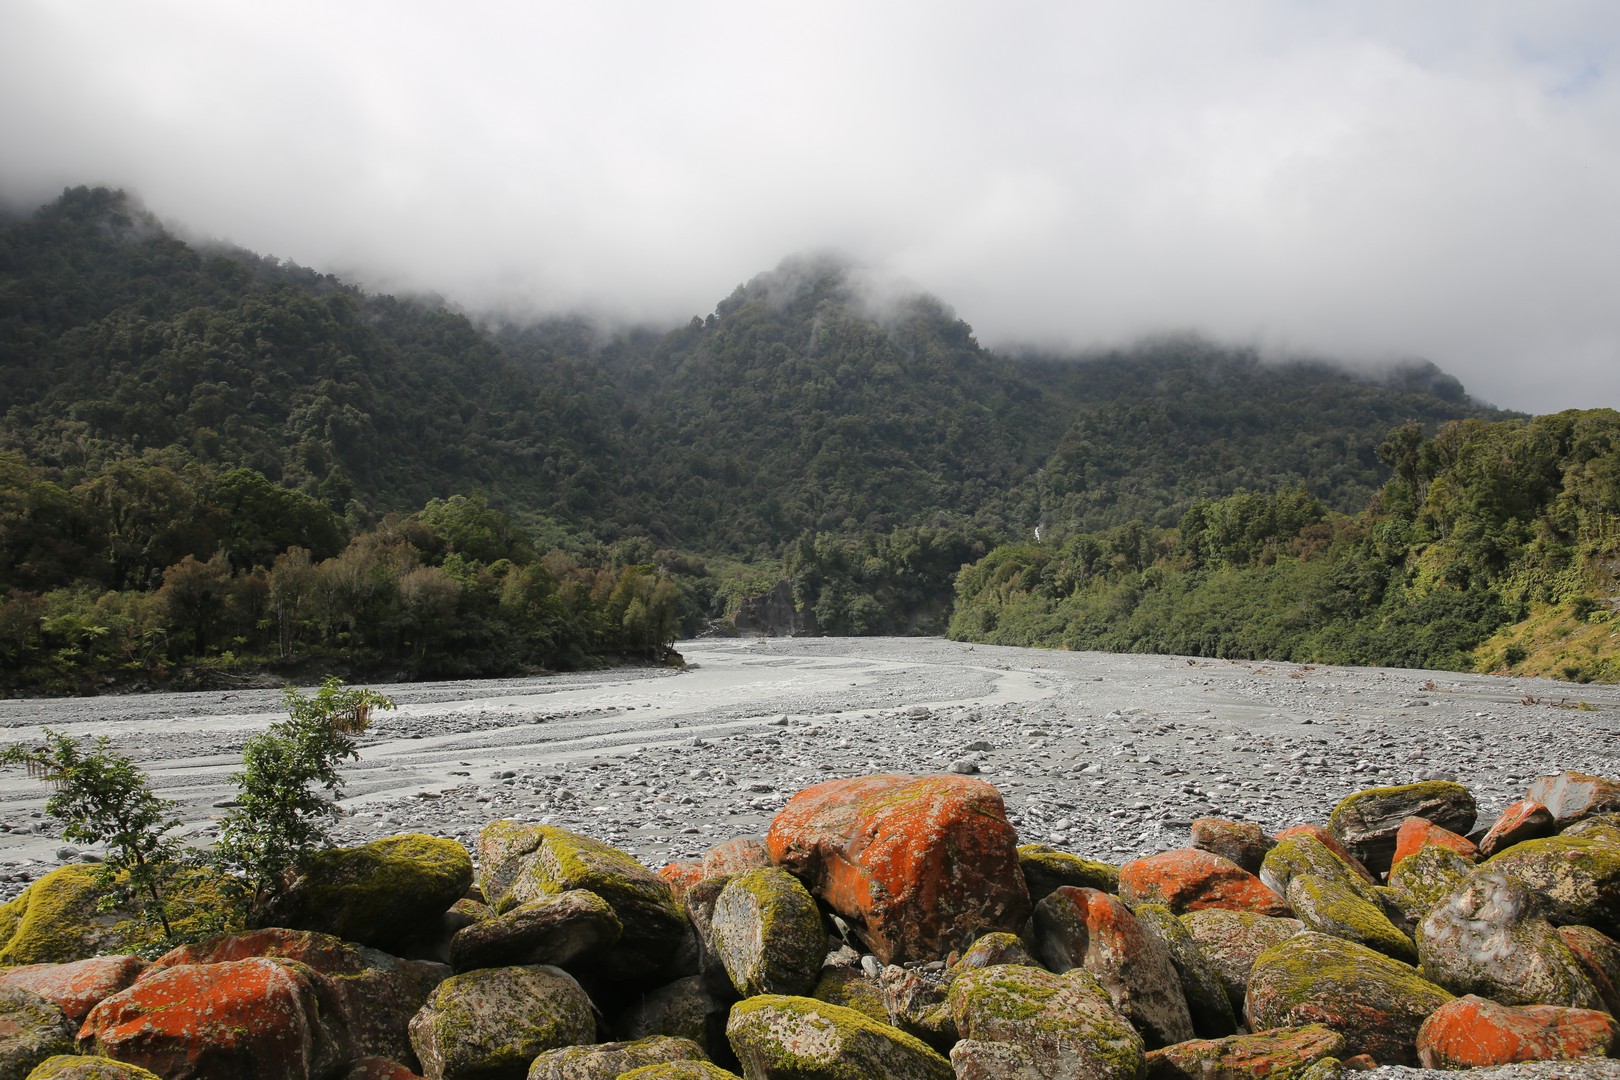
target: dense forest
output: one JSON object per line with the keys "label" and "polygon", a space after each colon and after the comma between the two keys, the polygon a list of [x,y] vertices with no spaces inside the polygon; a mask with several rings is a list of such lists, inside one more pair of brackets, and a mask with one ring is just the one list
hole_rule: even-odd
{"label": "dense forest", "polygon": [[[1366,373],[1177,337],[1085,356],[996,354],[935,298],[875,301],[848,266],[828,258],[791,258],[676,329],[607,329],[582,319],[478,320],[435,301],[374,295],[312,270],[237,249],[186,244],[119,191],[75,187],[33,215],[0,225],[0,651],[7,689],[34,692],[310,665],[421,676],[523,671],[663,655],[677,636],[722,627],[764,594],[788,598],[804,631],[836,633],[951,632],[984,640],[1302,657],[1317,645],[1173,631],[1152,603],[1217,603],[1221,575],[1252,604],[1261,595],[1230,575],[1357,573],[1355,631],[1318,655],[1388,660],[1403,616],[1440,634],[1427,607],[1465,597],[1467,631],[1410,655],[1458,666],[1485,635],[1585,587],[1512,587],[1521,559],[1551,574],[1550,545],[1569,548],[1559,581],[1590,573],[1602,544],[1580,538],[1501,546],[1491,567],[1433,588],[1434,567],[1468,544],[1427,500],[1450,489],[1452,432],[1520,431],[1526,421],[1472,402],[1457,381],[1425,363]],[[1252,565],[1202,553],[1198,515],[1243,517],[1263,502],[1278,520]],[[1546,495],[1508,530],[1546,530],[1538,514],[1576,514]],[[1076,613],[1107,584],[1109,612],[1136,604],[1138,621]],[[1552,439],[1560,478],[1573,450]]]}

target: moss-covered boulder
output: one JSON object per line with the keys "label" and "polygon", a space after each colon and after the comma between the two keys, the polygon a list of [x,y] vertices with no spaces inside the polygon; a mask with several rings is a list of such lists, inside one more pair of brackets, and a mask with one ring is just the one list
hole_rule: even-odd
{"label": "moss-covered boulder", "polygon": [[423,1080],[419,1073],[387,1058],[372,1055],[356,1059],[350,1063],[346,1072],[342,1073],[341,1080]]}
{"label": "moss-covered boulder", "polygon": [[1522,882],[1498,873],[1480,871],[1446,901],[1433,909],[1419,926],[1418,945],[1424,975],[1457,995],[1478,994],[1508,1005],[1541,1004],[1590,1009],[1603,1007],[1601,995],[1564,939],[1541,914],[1538,899]]}
{"label": "moss-covered boulder", "polygon": [[1119,892],[1119,867],[1109,863],[1085,858],[1038,843],[1020,845],[1016,850],[1020,867],[1024,876],[1032,903],[1037,903],[1057,888],[1064,886],[1092,888],[1111,893]]}
{"label": "moss-covered boulder", "polygon": [[1468,881],[1474,872],[1474,864],[1458,853],[1442,847],[1427,847],[1394,865],[1389,876],[1389,887],[1403,896],[1403,906],[1420,920],[1433,907],[1445,901]]}
{"label": "moss-covered boulder", "polygon": [[588,890],[607,900],[623,929],[618,943],[592,965],[594,975],[607,979],[645,984],[656,981],[687,940],[689,925],[684,907],[677,903],[668,884],[624,851],[561,828],[497,821],[486,826],[479,836],[479,883],[487,901],[500,914],[524,903],[539,900],[573,890]]}
{"label": "moss-covered boulder", "polygon": [[885,1010],[894,1026],[920,1039],[943,1054],[948,1052],[959,1037],[946,1000],[948,975],[937,968],[909,968],[890,964],[881,971],[879,981]]}
{"label": "moss-covered boulder", "polygon": [[1191,847],[1207,851],[1227,859],[1253,874],[1257,874],[1265,855],[1276,842],[1257,823],[1237,821],[1211,817],[1201,817],[1192,821],[1190,828]]}
{"label": "moss-covered boulder", "polygon": [[1513,1007],[1472,995],[1448,1002],[1426,1020],[1418,1033],[1419,1060],[1425,1068],[1451,1070],[1491,1067],[1529,1061],[1574,1061],[1611,1056],[1620,1048],[1620,1022],[1605,1012],[1549,1006]]}
{"label": "moss-covered boulder", "polygon": [[996,932],[977,939],[951,966],[949,973],[952,978],[969,970],[1005,964],[1015,964],[1027,966],[1038,966],[1038,961],[1028,952],[1025,942],[1016,935],[1004,932]]}
{"label": "moss-covered boulder", "polygon": [[448,978],[436,989],[410,1024],[410,1038],[427,1076],[439,1080],[524,1080],[531,1062],[543,1051],[595,1041],[596,1025],[590,999],[574,979],[559,968],[544,966],[520,966],[476,970]]}
{"label": "moss-covered boulder", "polygon": [[615,1080],[625,1072],[647,1066],[678,1061],[703,1062],[708,1060],[702,1048],[693,1040],[664,1036],[654,1036],[637,1040],[565,1047],[545,1051],[536,1056],[528,1069],[527,1080]]}
{"label": "moss-covered boulder", "polygon": [[701,1045],[710,1058],[729,1057],[729,1046],[725,1037],[725,1028],[732,999],[716,997],[698,976],[688,976],[636,996],[613,1020],[612,1029],[620,1038],[634,1040],[660,1035],[686,1039]]}
{"label": "moss-covered boulder", "polygon": [[39,1064],[52,1056],[70,1053],[74,1050],[75,1027],[59,1006],[39,995],[21,988],[0,989],[0,1080],[22,1080]]}
{"label": "moss-covered boulder", "polygon": [[21,966],[0,971],[0,989],[18,988],[30,991],[56,1003],[74,1024],[78,1024],[96,1003],[132,984],[146,967],[146,962],[134,955],[97,957],[63,964],[41,964]]}
{"label": "moss-covered boulder", "polygon": [[474,877],[470,855],[459,842],[421,834],[407,834],[380,839],[355,847],[319,851],[309,859],[303,872],[255,916],[256,925],[312,930],[388,951],[399,951],[408,943],[438,936],[442,917],[466,892]]}
{"label": "moss-covered boulder", "polygon": [[567,967],[576,962],[587,963],[615,945],[622,935],[622,926],[611,905],[597,894],[584,890],[572,890],[521,904],[500,915],[496,915],[462,928],[451,937],[449,958],[451,967],[458,972],[481,967],[540,965]]}
{"label": "moss-covered boulder", "polygon": [[1113,1006],[1107,994],[1087,972],[1077,970],[1061,975],[1022,965],[1002,965],[966,971],[951,984],[948,1004],[962,1040],[950,1051],[958,1080],[989,1080],[1002,1077],[1033,1076],[1079,1080],[1134,1080],[1143,1068],[1143,1039]]}
{"label": "moss-covered boulder", "polygon": [[1387,918],[1381,905],[1375,905],[1340,881],[1327,880],[1308,875],[1296,875],[1289,881],[1288,901],[1296,916],[1307,929],[1359,943],[1405,963],[1416,964],[1418,957],[1414,942]]}
{"label": "moss-covered boulder", "polygon": [[135,1065],[116,1061],[105,1057],[70,1054],[61,1054],[47,1058],[26,1075],[26,1080],[164,1080],[157,1074]]}
{"label": "moss-covered boulder", "polygon": [[1223,985],[1235,1014],[1242,1017],[1248,977],[1255,961],[1263,952],[1304,931],[1304,925],[1297,919],[1262,916],[1254,913],[1210,909],[1184,914],[1180,919]]}
{"label": "moss-covered boulder", "polygon": [[640,1067],[621,1074],[618,1080],[744,1080],[734,1073],[708,1062],[683,1062],[663,1063]]}
{"label": "moss-covered boulder", "polygon": [[1454,833],[1465,835],[1474,827],[1477,811],[1474,796],[1463,785],[1448,781],[1426,781],[1422,783],[1367,789],[1348,796],[1336,805],[1329,818],[1329,829],[1351,854],[1376,875],[1385,874],[1390,869],[1400,825],[1408,818],[1419,817]]}
{"label": "moss-covered boulder", "polygon": [[883,986],[879,980],[869,976],[859,968],[829,965],[821,970],[819,977],[809,996],[821,1001],[856,1010],[882,1023],[893,1023],[894,1018],[890,1015],[884,1000]]}
{"label": "moss-covered boulder", "polygon": [[880,1076],[892,1080],[956,1080],[950,1062],[916,1038],[855,1011],[805,997],[761,995],[734,1004],[727,1027],[727,1036],[748,1080],[867,1080]]}
{"label": "moss-covered boulder", "polygon": [[1195,1040],[1149,1052],[1147,1063],[1148,1080],[1263,1080],[1298,1080],[1318,1063],[1335,1059],[1344,1050],[1344,1036],[1323,1025],[1311,1024],[1214,1039]]}
{"label": "moss-covered boulder", "polygon": [[1224,983],[1215,969],[1204,956],[1196,941],[1181,921],[1170,909],[1160,905],[1142,904],[1133,909],[1139,925],[1161,941],[1169,955],[1181,983],[1196,1036],[1206,1039],[1218,1039],[1238,1032],[1238,1022]]}
{"label": "moss-covered boulder", "polygon": [[1589,925],[1612,937],[1620,936],[1620,845],[1600,837],[1562,835],[1523,842],[1485,861],[1481,867],[1518,878],[1543,896],[1550,920],[1558,924]]}
{"label": "moss-covered boulder", "polygon": [[1260,954],[1249,976],[1245,1012],[1251,1030],[1321,1023],[1345,1036],[1347,1055],[1366,1054],[1381,1064],[1415,1064],[1417,1031],[1427,1017],[1453,997],[1445,989],[1423,978],[1414,968],[1355,943],[1308,930]]}
{"label": "moss-covered boulder", "polygon": [[1319,837],[1311,833],[1300,832],[1280,838],[1264,858],[1258,877],[1279,895],[1286,897],[1289,884],[1295,876],[1308,876],[1341,883],[1370,902],[1374,902],[1373,884],[1350,858],[1342,856]]}
{"label": "moss-covered boulder", "polygon": [[19,896],[0,907],[0,932],[5,944],[0,949],[0,965],[71,962],[107,952],[120,952],[124,937],[115,929],[121,917],[96,910],[104,891],[97,886],[94,869],[80,865],[68,865],[54,871],[32,883]]}
{"label": "moss-covered boulder", "polygon": [[1150,1048],[1184,1041],[1195,1035],[1181,983],[1167,949],[1158,937],[1144,930],[1130,910],[1119,899],[1096,890],[1061,887],[1039,903],[1034,914],[1035,953],[1048,969],[1060,973],[1079,966],[1094,975],[1109,995],[1116,1008],[1131,1020]]}
{"label": "moss-covered boulder", "polygon": [[827,952],[827,939],[820,910],[812,896],[796,878],[780,869],[750,869],[731,878],[717,897],[710,919],[710,942],[740,997],[762,994],[804,996],[814,985]]}
{"label": "moss-covered boulder", "polygon": [[1268,915],[1285,915],[1289,912],[1282,897],[1267,886],[1256,876],[1230,860],[1210,852],[1191,848],[1161,852],[1120,866],[1119,893],[1130,904],[1146,903],[1163,904],[1177,914],[1208,907],[1250,911]]}

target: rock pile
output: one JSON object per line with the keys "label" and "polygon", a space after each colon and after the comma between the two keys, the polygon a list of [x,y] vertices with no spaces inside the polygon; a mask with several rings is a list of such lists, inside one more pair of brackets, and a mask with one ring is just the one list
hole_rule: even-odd
{"label": "rock pile", "polygon": [[598,1078],[809,1078],[1163,1080],[1262,1077],[1329,1080],[1381,1065],[1457,1069],[1525,1063],[1523,1076],[1620,1076],[1620,837],[1620,782],[1568,773],[1539,780],[1499,821],[1478,828],[1469,791],[1446,780],[1365,790],[1343,800],[1326,818],[1269,836],[1253,824],[1204,818],[1191,829],[1195,847],[1112,866],[1038,844],[1020,847],[997,790],[976,778],[879,775],[820,783],[792,797],[761,840],[738,839],[654,873],[619,850],[562,828],[497,820],[483,828],[474,854],[451,842],[412,834],[325,855],[265,913],[281,925],[178,948],[151,962],[108,952],[118,939],[69,866],[0,908],[0,955],[34,961],[0,971],[0,1080],[163,1077],[167,1080],[594,1080]]}

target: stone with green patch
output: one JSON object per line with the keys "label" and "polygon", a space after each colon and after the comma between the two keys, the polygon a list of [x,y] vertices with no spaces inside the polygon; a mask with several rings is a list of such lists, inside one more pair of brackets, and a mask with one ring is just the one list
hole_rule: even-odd
{"label": "stone with green patch", "polygon": [[564,1047],[542,1052],[535,1057],[529,1068],[526,1080],[615,1080],[626,1072],[653,1065],[677,1062],[706,1062],[707,1057],[702,1048],[693,1040],[664,1036],[654,1036],[636,1040]]}
{"label": "stone with green patch", "polygon": [[1320,1023],[1231,1036],[1215,1040],[1195,1040],[1154,1051],[1149,1055],[1148,1074],[1153,1080],[1205,1080],[1216,1077],[1228,1080],[1303,1080],[1319,1062],[1335,1060],[1346,1044],[1343,1036]]}
{"label": "stone with green patch", "polygon": [[586,962],[615,945],[622,935],[622,926],[608,901],[587,890],[572,890],[521,904],[500,915],[495,915],[458,930],[450,942],[450,965],[459,972],[484,967],[544,964],[566,967],[575,962]]}
{"label": "stone with green patch", "polygon": [[157,1074],[136,1065],[116,1061],[105,1057],[70,1054],[53,1055],[43,1061],[27,1074],[26,1080],[163,1080]]}
{"label": "stone with green patch", "polygon": [[576,981],[561,969],[542,965],[481,969],[450,977],[437,987],[410,1023],[410,1040],[426,1074],[434,1080],[495,1080],[506,1077],[521,1079],[536,1056],[546,1050],[594,1041],[597,1030],[591,1001]]}
{"label": "stone with green patch", "polygon": [[879,1076],[891,1080],[956,1080],[949,1061],[917,1039],[854,1010],[803,997],[760,995],[733,1005],[726,1033],[748,1080],[870,1080]]}
{"label": "stone with green patch", "polygon": [[0,1080],[21,1080],[40,1063],[53,1056],[71,1053],[75,1048],[75,1027],[57,1004],[30,991],[18,988],[0,989]]}
{"label": "stone with green patch", "polygon": [[744,1080],[734,1073],[708,1062],[670,1062],[636,1068],[622,1074],[615,1080]]}
{"label": "stone with green patch", "polygon": [[1510,875],[1524,882],[1544,898],[1549,917],[1557,925],[1589,925],[1612,937],[1620,937],[1620,843],[1613,843],[1600,834],[1563,835],[1522,842],[1480,864],[1485,869]]}
{"label": "stone with green patch", "polygon": [[1432,780],[1411,784],[1367,789],[1353,794],[1340,801],[1330,815],[1328,828],[1350,853],[1375,874],[1382,875],[1390,869],[1400,825],[1409,817],[1419,817],[1456,834],[1466,836],[1473,827],[1478,813],[1475,798],[1465,786],[1451,781]]}
{"label": "stone with green patch", "polygon": [[1017,849],[1018,861],[1025,878],[1032,903],[1036,903],[1060,886],[1084,887],[1117,894],[1119,890],[1119,868],[1113,864],[1085,858],[1040,843],[1022,844]]}
{"label": "stone with green patch", "polygon": [[1248,976],[1255,961],[1261,953],[1302,932],[1304,928],[1300,920],[1218,909],[1205,909],[1178,916],[1223,984],[1235,1015],[1242,1017]]}
{"label": "stone with green patch", "polygon": [[1389,887],[1399,892],[1410,901],[1410,908],[1419,920],[1436,905],[1443,902],[1464,885],[1474,872],[1476,866],[1457,851],[1437,845],[1431,845],[1423,848],[1394,866],[1389,875]]}
{"label": "stone with green patch", "polygon": [[1279,896],[1286,897],[1290,881],[1297,875],[1307,875],[1343,884],[1370,902],[1375,902],[1371,884],[1360,875],[1335,851],[1316,837],[1306,833],[1296,833],[1280,840],[1265,854],[1258,877]]}
{"label": "stone with green patch", "polygon": [[1159,939],[1166,949],[1180,979],[1196,1036],[1207,1039],[1219,1038],[1236,1033],[1238,1024],[1225,984],[1182,921],[1167,906],[1141,903],[1132,910],[1141,926]]}
{"label": "stone with green patch", "polygon": [[1287,900],[1295,915],[1308,929],[1359,943],[1407,964],[1416,964],[1418,959],[1416,946],[1411,939],[1387,918],[1381,905],[1372,903],[1342,883],[1306,875],[1295,875],[1288,885]]}
{"label": "stone with green patch", "polygon": [[709,921],[709,942],[740,997],[762,994],[804,995],[814,986],[827,951],[827,939],[820,910],[812,896],[796,878],[780,869],[754,869],[733,876],[717,896]]}
{"label": "stone with green patch", "polygon": [[958,1080],[971,1080],[1018,1076],[1034,1076],[1080,1080],[1129,1080],[1140,1075],[1144,1062],[1143,1040],[1127,1019],[1115,1009],[1107,993],[1088,972],[1076,969],[1061,975],[1026,965],[998,965],[964,972],[951,984],[948,1003],[961,1038],[950,1054]]}

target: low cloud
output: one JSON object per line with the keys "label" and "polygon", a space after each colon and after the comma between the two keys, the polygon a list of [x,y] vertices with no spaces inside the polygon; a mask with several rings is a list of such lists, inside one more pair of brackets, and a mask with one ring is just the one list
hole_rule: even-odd
{"label": "low cloud", "polygon": [[1620,403],[1620,79],[1620,7],[1607,3],[1088,3],[1010,7],[980,3],[611,5],[390,4],[84,3],[13,0],[0,50],[0,195],[42,202],[68,184],[105,182],[137,191],[157,214],[186,228],[393,290],[433,290],[465,306],[541,313],[581,309],[671,324],[710,310],[737,285],[796,251],[840,250],[877,273],[917,283],[952,305],[984,341],[1108,345],[1166,329],[1187,329],[1268,349],[1362,360],[1430,358],[1493,403],[1535,411]]}

